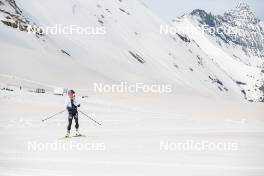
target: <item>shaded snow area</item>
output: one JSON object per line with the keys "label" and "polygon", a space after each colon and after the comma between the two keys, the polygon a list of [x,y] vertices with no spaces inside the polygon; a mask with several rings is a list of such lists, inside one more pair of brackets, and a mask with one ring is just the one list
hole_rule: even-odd
{"label": "shaded snow area", "polygon": [[[85,137],[62,139],[66,132],[67,120],[67,114],[62,114],[44,123],[40,119],[63,109],[64,97],[46,94],[40,95],[24,92],[13,92],[1,91],[0,102],[1,106],[0,127],[0,136],[2,140],[0,147],[0,175],[43,175],[47,176],[60,175],[92,175],[96,176],[123,175],[180,175],[184,176],[199,175],[262,176],[264,173],[263,162],[263,148],[264,142],[263,119],[264,109],[262,104],[254,104],[215,100],[205,98],[182,96],[132,95],[109,94],[105,95],[96,94],[84,99],[80,98],[82,105],[81,110],[101,122],[104,126],[98,126],[80,114],[80,131]],[[72,147],[62,148],[62,144]],[[47,146],[53,144],[53,147]]]}

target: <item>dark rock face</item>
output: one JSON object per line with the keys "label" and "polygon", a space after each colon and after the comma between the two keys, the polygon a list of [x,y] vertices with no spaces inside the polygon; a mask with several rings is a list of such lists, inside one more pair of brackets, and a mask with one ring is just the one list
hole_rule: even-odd
{"label": "dark rock face", "polygon": [[177,33],[177,34],[181,40],[182,40],[187,43],[190,43],[191,40],[187,37],[189,36],[182,35]]}
{"label": "dark rock face", "polygon": [[16,0],[4,0],[8,3],[9,3],[10,6],[13,7],[13,8],[17,14],[21,15],[22,14],[22,10],[18,7],[15,1]]}
{"label": "dark rock face", "polygon": [[0,3],[0,14],[5,18],[0,18],[0,21],[4,24],[10,27],[15,28],[21,31],[27,32],[31,32],[37,37],[39,37],[43,35],[42,33],[37,30],[37,27],[29,27],[32,26],[36,26],[35,24],[31,22],[23,15],[23,11],[18,7],[15,1],[16,0],[1,0]]}
{"label": "dark rock face", "polygon": [[218,22],[219,23],[217,18],[213,15],[210,12],[209,14],[205,11],[203,10],[197,9],[193,11],[192,10],[191,15],[200,17],[199,23],[200,22],[201,24],[205,24],[211,27],[213,27],[217,26]]}
{"label": "dark rock face", "polygon": [[134,60],[135,59],[142,64],[146,63],[145,62],[145,60],[138,54],[131,51],[128,51],[131,56],[133,56]]}

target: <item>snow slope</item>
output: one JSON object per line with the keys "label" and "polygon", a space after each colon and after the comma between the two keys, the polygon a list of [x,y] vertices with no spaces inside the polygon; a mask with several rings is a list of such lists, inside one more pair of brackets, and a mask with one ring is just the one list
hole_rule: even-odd
{"label": "snow slope", "polygon": [[[0,24],[1,36],[1,62],[6,63],[0,67],[1,73],[0,79],[5,83],[20,84],[5,77],[15,77],[21,80],[28,80],[46,85],[51,85],[50,89],[56,86],[67,87],[72,87],[91,90],[94,82],[100,82],[112,84],[124,81],[131,83],[137,82],[163,84],[172,84],[174,94],[190,94],[240,100],[244,98],[251,101],[261,101],[264,93],[258,89],[262,84],[263,75],[260,68],[248,67],[241,63],[233,61],[227,54],[208,42],[204,44],[219,52],[213,52],[217,57],[212,59],[213,55],[198,46],[196,41],[187,42],[179,35],[160,35],[160,25],[167,25],[167,23],[155,15],[141,1],[95,0],[89,1],[55,0],[40,1],[24,0],[16,0],[17,5],[22,12],[17,14],[21,18],[25,19],[25,26],[29,25],[46,26],[52,27],[59,24],[63,26],[75,25],[105,29],[105,35],[81,35],[77,34],[69,35],[29,35],[26,30],[19,30],[11,28],[5,24]],[[10,2],[6,0],[0,7],[4,8]],[[247,86],[238,85],[237,82],[244,82]],[[9,21],[5,16],[1,21]],[[13,21],[17,22],[16,18],[10,17]],[[74,73],[69,72],[74,68]],[[17,13],[10,10],[10,13]],[[66,74],[65,70],[70,70]]]}

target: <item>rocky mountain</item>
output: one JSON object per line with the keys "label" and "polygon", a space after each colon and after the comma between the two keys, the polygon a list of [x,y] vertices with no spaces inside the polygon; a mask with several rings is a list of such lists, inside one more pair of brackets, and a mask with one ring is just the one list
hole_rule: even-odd
{"label": "rocky mountain", "polygon": [[[222,15],[214,15],[203,10],[197,9],[188,14],[173,20],[173,25],[183,34],[187,36],[198,44],[204,52],[208,54],[214,61],[232,80],[238,84],[246,99],[253,100],[249,97],[257,92],[261,95],[263,91],[263,81],[264,59],[263,55],[264,37],[263,23],[255,17],[248,4],[241,2],[233,9],[228,11]],[[241,71],[242,66],[247,70],[251,70],[250,73],[246,71]],[[252,69],[256,71],[255,73],[251,73]]]}
{"label": "rocky mountain", "polygon": [[31,32],[33,32],[37,35],[35,36],[40,36],[42,35],[38,31],[33,28],[29,28],[29,25],[35,26],[36,24],[27,19],[24,15],[21,9],[17,5],[15,0],[1,0],[0,3],[0,14],[1,22],[6,25],[19,30],[22,31],[28,32],[28,30],[35,30]]}
{"label": "rocky mountain", "polygon": [[[264,30],[261,21],[255,17],[254,13],[251,10],[249,5],[245,3],[241,2],[233,9],[228,11],[222,15],[213,15],[202,10],[197,9],[190,13],[192,16],[197,18],[197,19],[201,25],[208,25],[208,26],[219,30],[219,32],[214,32],[212,35],[217,37],[227,44],[236,46],[243,50],[246,55],[250,58],[252,56],[256,56],[260,58],[260,60],[256,62],[251,62],[249,59],[246,63],[250,65],[256,65],[263,68],[264,66],[263,62],[264,54]],[[209,30],[206,30],[207,33],[210,34]]]}

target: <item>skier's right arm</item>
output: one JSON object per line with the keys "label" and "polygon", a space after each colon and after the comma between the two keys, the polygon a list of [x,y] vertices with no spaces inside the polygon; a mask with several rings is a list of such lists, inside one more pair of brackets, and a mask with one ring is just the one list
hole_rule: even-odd
{"label": "skier's right arm", "polygon": [[69,100],[66,100],[65,102],[65,106],[68,111],[72,108],[69,106],[70,101],[69,103]]}

